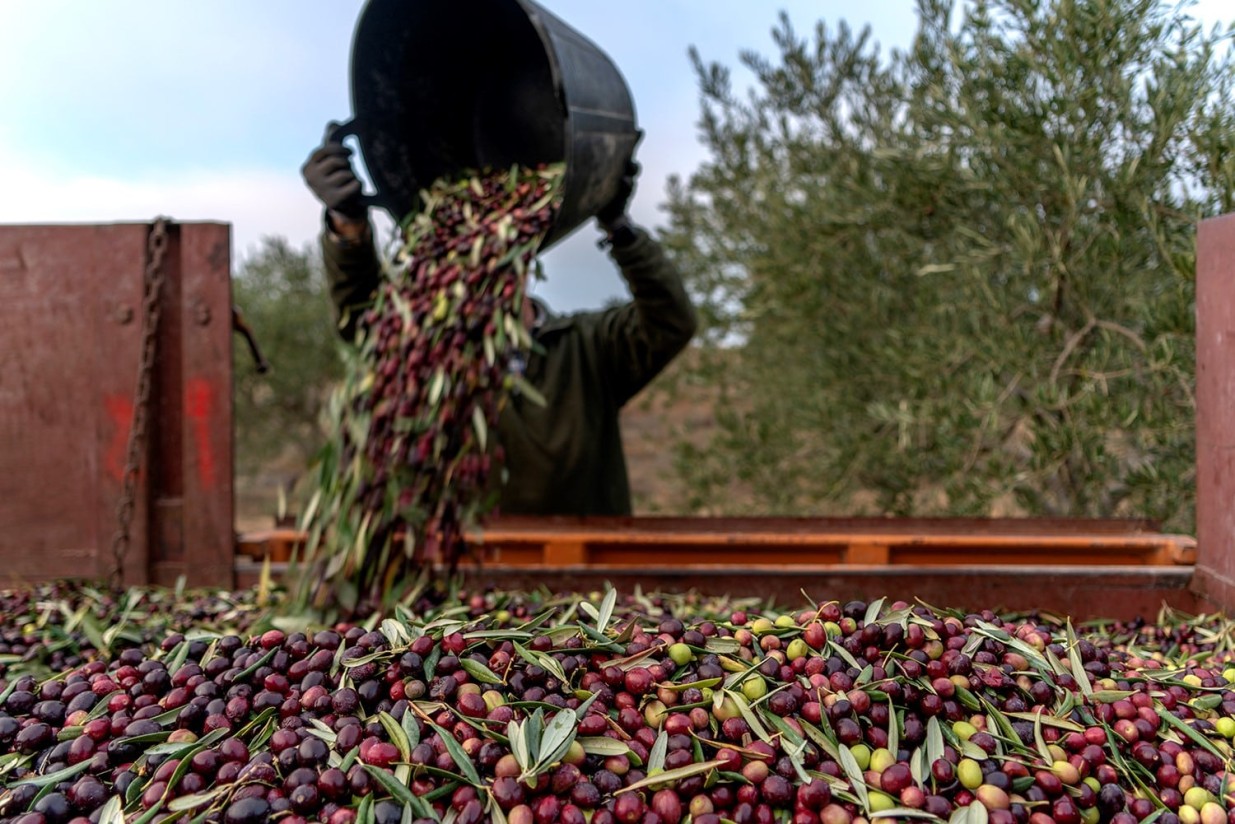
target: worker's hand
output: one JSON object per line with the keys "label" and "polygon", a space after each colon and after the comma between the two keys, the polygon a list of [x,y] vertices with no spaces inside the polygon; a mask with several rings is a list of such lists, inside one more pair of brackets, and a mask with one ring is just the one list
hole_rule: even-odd
{"label": "worker's hand", "polygon": [[359,221],[366,220],[367,208],[361,196],[362,185],[351,164],[352,150],[339,142],[328,139],[313,152],[300,169],[306,183],[317,199],[329,209],[348,219]]}
{"label": "worker's hand", "polygon": [[640,172],[640,166],[633,159],[629,159],[615,195],[611,201],[598,211],[596,217],[602,228],[609,230],[621,221],[626,215],[628,205],[635,189],[636,178]]}

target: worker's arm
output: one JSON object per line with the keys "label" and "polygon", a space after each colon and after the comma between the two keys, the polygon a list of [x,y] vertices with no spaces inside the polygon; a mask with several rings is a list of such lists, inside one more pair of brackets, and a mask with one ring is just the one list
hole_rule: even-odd
{"label": "worker's arm", "polygon": [[321,247],[330,296],[340,334],[348,342],[354,341],[359,317],[372,302],[380,280],[380,263],[373,238],[372,228],[368,221],[353,222],[327,211],[321,236]]}
{"label": "worker's arm", "polygon": [[301,170],[305,183],[325,208],[321,245],[330,293],[341,335],[349,342],[354,340],[358,317],[371,302],[379,282],[380,267],[366,205],[361,195],[362,185],[351,164],[351,150],[334,139],[335,124],[329,124],[323,143],[307,159]]}
{"label": "worker's arm", "polygon": [[599,314],[595,328],[596,352],[619,406],[624,404],[642,389],[688,345],[697,328],[697,318],[679,272],[656,241],[645,231],[627,223],[616,226],[611,235],[610,254],[619,267],[632,293],[632,301]]}

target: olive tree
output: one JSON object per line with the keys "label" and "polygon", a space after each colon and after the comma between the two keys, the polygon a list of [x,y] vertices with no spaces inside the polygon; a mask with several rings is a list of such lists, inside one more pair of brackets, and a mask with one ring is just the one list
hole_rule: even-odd
{"label": "olive tree", "polygon": [[749,94],[735,92],[729,69],[694,56],[703,98],[700,133],[710,157],[693,176],[670,183],[668,240],[700,304],[707,328],[689,377],[718,392],[716,436],[682,445],[680,465],[701,507],[785,513],[876,512],[897,514],[1135,516],[1190,530],[1193,516],[1194,244],[1197,220],[1231,209],[1235,190],[1235,106],[1228,35],[1190,20],[1187,9],[1150,0],[919,0],[917,33],[911,47],[883,55],[867,31],[817,25],[811,37],[799,36],[783,15],[775,31],[776,56],[741,55],[755,79]]}
{"label": "olive tree", "polygon": [[242,473],[253,474],[279,458],[289,458],[293,464],[304,466],[325,441],[319,420],[329,391],[342,374],[342,363],[319,255],[315,248],[295,249],[284,238],[265,237],[257,250],[243,260],[233,280],[234,301],[272,368],[264,374],[258,372],[246,346],[238,337],[233,341],[237,467]]}

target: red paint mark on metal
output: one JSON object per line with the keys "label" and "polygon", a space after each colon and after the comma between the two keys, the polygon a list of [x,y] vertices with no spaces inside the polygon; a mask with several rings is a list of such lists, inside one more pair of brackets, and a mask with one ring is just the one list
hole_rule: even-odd
{"label": "red paint mark on metal", "polygon": [[214,486],[216,472],[214,456],[210,441],[209,417],[214,400],[214,391],[209,382],[201,378],[196,378],[189,381],[186,390],[185,408],[192,425],[197,455],[197,468],[200,481],[203,487],[208,489]]}
{"label": "red paint mark on metal", "polygon": [[106,411],[113,424],[113,435],[105,457],[105,466],[109,475],[117,481],[122,481],[124,476],[128,436],[133,419],[133,399],[120,395],[110,395],[105,398]]}

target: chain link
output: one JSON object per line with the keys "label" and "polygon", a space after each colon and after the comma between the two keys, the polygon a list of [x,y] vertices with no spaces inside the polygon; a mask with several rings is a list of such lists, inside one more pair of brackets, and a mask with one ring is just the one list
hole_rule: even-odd
{"label": "chain link", "polygon": [[132,422],[127,441],[126,461],[122,478],[122,489],[116,511],[117,527],[111,546],[113,565],[111,575],[112,586],[118,588],[123,584],[124,565],[130,544],[130,529],[135,507],[135,489],[142,461],[142,449],[145,443],[157,339],[157,332],[161,311],[161,292],[164,279],[163,263],[169,240],[169,219],[160,216],[154,223],[148,238],[144,277],[141,350]]}

